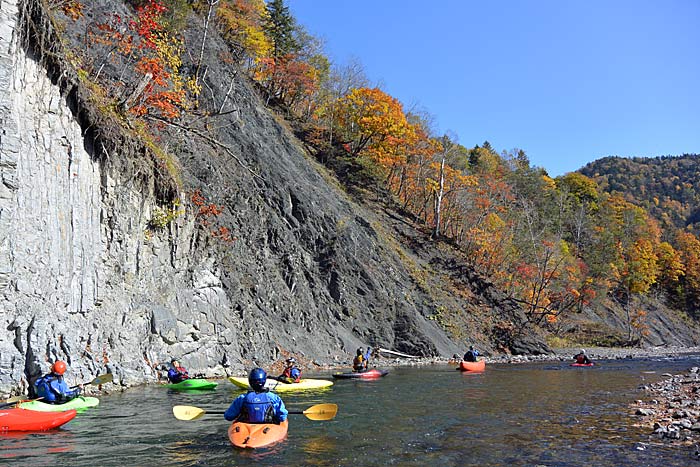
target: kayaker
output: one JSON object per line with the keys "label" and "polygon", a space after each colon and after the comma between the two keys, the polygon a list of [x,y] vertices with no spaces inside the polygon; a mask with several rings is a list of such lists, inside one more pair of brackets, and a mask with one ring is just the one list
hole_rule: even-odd
{"label": "kayaker", "polygon": [[475,349],[474,349],[473,345],[470,345],[469,349],[465,354],[463,358],[464,361],[471,362],[475,362],[478,360],[479,352]]}
{"label": "kayaker", "polygon": [[51,404],[63,404],[79,396],[83,387],[82,383],[72,390],[64,380],[63,376],[67,368],[66,363],[59,360],[54,363],[51,367],[51,372],[41,377],[35,381],[34,385],[37,397],[42,398],[43,402]]}
{"label": "kayaker", "polygon": [[575,363],[580,364],[590,364],[591,360],[587,357],[585,349],[581,349],[579,354],[574,355],[574,357]]}
{"label": "kayaker", "polygon": [[224,418],[229,421],[239,421],[247,423],[275,423],[279,424],[287,419],[288,412],[281,398],[276,394],[269,391],[269,389],[265,389],[267,374],[262,368],[255,368],[249,373],[248,382],[252,390],[245,394],[239,395],[232,403],[224,414]]}
{"label": "kayaker", "polygon": [[367,363],[368,363],[362,348],[358,348],[355,356],[353,360],[353,371],[358,372],[367,371]]}
{"label": "kayaker", "polygon": [[294,383],[300,383],[302,373],[297,364],[296,360],[293,356],[285,360],[286,366],[282,374],[275,379],[281,382],[289,384]]}
{"label": "kayaker", "polygon": [[186,369],[187,368],[182,367],[177,359],[172,359],[171,363],[171,367],[168,371],[168,377],[169,381],[173,384],[179,383],[190,378]]}

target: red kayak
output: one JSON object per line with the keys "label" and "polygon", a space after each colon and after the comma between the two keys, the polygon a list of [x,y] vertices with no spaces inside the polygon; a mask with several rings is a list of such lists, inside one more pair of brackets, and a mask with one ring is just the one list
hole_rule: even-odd
{"label": "red kayak", "polygon": [[589,367],[594,366],[594,363],[592,362],[590,363],[573,363],[569,366],[576,367]]}
{"label": "red kayak", "polygon": [[27,431],[43,431],[56,428],[64,424],[73,419],[76,415],[76,410],[71,410],[60,412],[45,412],[29,410],[18,408],[0,410],[0,432]]}
{"label": "red kayak", "polygon": [[374,369],[361,372],[344,373],[340,373],[332,374],[333,378],[340,379],[376,379],[385,376],[390,371],[386,370],[381,370]]}
{"label": "red kayak", "polygon": [[485,370],[485,360],[480,360],[482,361],[473,362],[461,361],[459,369],[463,371],[482,372]]}

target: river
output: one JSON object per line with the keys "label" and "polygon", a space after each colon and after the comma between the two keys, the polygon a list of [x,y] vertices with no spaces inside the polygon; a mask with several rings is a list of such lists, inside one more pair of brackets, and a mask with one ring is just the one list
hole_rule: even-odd
{"label": "river", "polygon": [[636,428],[628,404],[646,396],[638,387],[662,379],[662,373],[678,373],[700,364],[698,357],[688,356],[682,358],[604,361],[592,368],[572,368],[566,363],[492,364],[481,374],[464,374],[446,365],[392,368],[388,376],[374,381],[338,380],[332,388],[314,393],[282,395],[289,410],[300,410],[321,402],[338,403],[339,413],[333,421],[309,421],[302,415],[290,415],[290,430],[287,440],[271,448],[257,451],[243,451],[233,448],[226,437],[227,423],[221,415],[209,415],[194,421],[177,421],[172,414],[172,405],[193,405],[222,412],[239,392],[228,381],[221,381],[216,391],[204,393],[179,393],[160,387],[141,387],[102,397],[100,406],[85,412],[59,430],[43,433],[0,435],[0,465],[45,466],[233,466],[258,465],[333,466],[538,466],[557,467],[580,466],[687,466],[695,463],[689,449],[677,449],[648,441],[648,428]]}

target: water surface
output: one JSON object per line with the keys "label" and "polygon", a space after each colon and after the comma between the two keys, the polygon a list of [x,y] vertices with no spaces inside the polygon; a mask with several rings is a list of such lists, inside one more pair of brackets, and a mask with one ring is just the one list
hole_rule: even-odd
{"label": "water surface", "polygon": [[695,463],[690,451],[649,443],[648,429],[632,427],[635,420],[627,404],[647,396],[637,388],[663,378],[662,373],[679,373],[699,363],[697,357],[605,361],[593,368],[573,368],[564,363],[538,363],[518,365],[489,365],[483,374],[464,374],[448,366],[392,369],[387,377],[373,381],[339,380],[331,389],[305,394],[282,394],[288,408],[299,411],[316,403],[333,402],[341,406],[338,415],[333,421],[313,422],[300,415],[290,415],[290,432],[287,440],[267,450],[243,451],[232,448],[226,436],[227,423],[221,415],[208,415],[196,421],[178,421],[172,415],[173,404],[194,405],[213,411],[223,411],[239,392],[229,383],[223,380],[215,392],[179,393],[160,387],[144,387],[102,397],[100,406],[84,413],[60,429],[48,433],[0,435],[0,465],[45,466],[233,466],[258,465],[355,466],[538,466],[557,467],[580,466],[684,466]]}

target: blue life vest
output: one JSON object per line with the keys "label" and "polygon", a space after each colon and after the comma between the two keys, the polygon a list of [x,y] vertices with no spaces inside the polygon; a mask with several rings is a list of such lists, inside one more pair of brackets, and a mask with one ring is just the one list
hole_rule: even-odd
{"label": "blue life vest", "polygon": [[270,423],[274,422],[274,407],[270,395],[268,391],[258,393],[251,391],[246,394],[243,403],[241,420],[250,423]]}
{"label": "blue life vest", "polygon": [[60,390],[64,386],[68,387],[58,377],[53,374],[47,374],[36,380],[34,384],[37,396],[37,397],[42,398],[44,403],[55,403],[64,401],[67,397],[62,394]]}
{"label": "blue life vest", "polygon": [[290,371],[290,376],[295,380],[299,380],[301,376],[301,372],[299,368],[295,367],[292,367]]}
{"label": "blue life vest", "polygon": [[189,378],[188,374],[186,370],[183,372],[173,367],[168,370],[168,378],[170,382],[174,384],[179,383]]}

